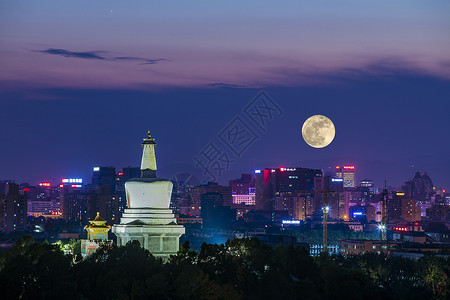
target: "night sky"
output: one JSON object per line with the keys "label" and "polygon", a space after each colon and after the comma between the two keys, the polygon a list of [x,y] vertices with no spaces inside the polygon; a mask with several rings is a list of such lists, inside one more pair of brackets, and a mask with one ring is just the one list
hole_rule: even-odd
{"label": "night sky", "polygon": [[[192,173],[202,181],[208,179],[194,161],[211,142],[232,161],[220,175],[216,172],[216,180],[222,183],[258,168],[291,166],[320,168],[331,172],[336,164],[355,164],[358,179],[372,178],[379,187],[387,180],[390,186],[399,186],[417,171],[427,171],[436,187],[450,188],[450,1],[304,1],[226,1],[160,1],[94,1],[44,1],[1,1],[0,6],[0,180],[11,179],[21,182],[58,181],[64,177],[80,177],[90,181],[93,166],[140,166],[141,142],[149,128],[157,141],[158,176],[169,177],[182,173]],[[301,138],[301,125],[313,114],[326,115],[335,123],[336,137],[328,147],[321,149],[310,148]],[[246,125],[253,135],[248,147],[236,154],[224,144],[220,134],[237,120]],[[261,90],[265,91],[278,110],[261,127],[244,112]]]}

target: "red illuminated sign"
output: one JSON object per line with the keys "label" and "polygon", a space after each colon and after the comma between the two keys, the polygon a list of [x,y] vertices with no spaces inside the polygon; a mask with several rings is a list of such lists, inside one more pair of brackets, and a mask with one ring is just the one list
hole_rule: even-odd
{"label": "red illuminated sign", "polygon": [[342,168],[347,169],[351,169],[351,170],[355,169],[355,166],[345,166]]}
{"label": "red illuminated sign", "polygon": [[420,224],[417,222],[413,224],[416,226],[418,226]]}
{"label": "red illuminated sign", "polygon": [[285,171],[285,168],[281,167],[283,168],[280,168],[280,171],[283,172]]}
{"label": "red illuminated sign", "polygon": [[59,187],[62,188],[65,186],[62,184],[60,184]]}
{"label": "red illuminated sign", "polygon": [[121,172],[117,174],[120,176],[122,176],[124,174]]}
{"label": "red illuminated sign", "polygon": [[48,187],[49,187],[52,185],[48,182],[42,182],[44,183],[39,183],[39,186]]}
{"label": "red illuminated sign", "polygon": [[394,230],[399,231],[407,231],[407,228],[405,227],[394,227]]}
{"label": "red illuminated sign", "polygon": [[340,167],[341,166],[336,166],[336,169],[339,169]]}
{"label": "red illuminated sign", "polygon": [[24,191],[28,192],[32,190],[29,188],[24,188],[23,191]]}

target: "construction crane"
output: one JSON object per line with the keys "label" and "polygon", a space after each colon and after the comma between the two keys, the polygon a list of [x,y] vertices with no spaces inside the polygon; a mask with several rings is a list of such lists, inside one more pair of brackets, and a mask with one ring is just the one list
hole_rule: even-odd
{"label": "construction crane", "polygon": [[327,228],[328,220],[328,214],[330,209],[328,205],[328,203],[327,192],[324,192],[323,207],[322,209],[323,213],[323,252],[328,253],[328,242],[327,244],[328,236],[327,238],[328,232]]}
{"label": "construction crane", "polygon": [[322,251],[327,253],[328,251],[328,216],[330,209],[330,207],[328,203],[328,199],[327,195],[331,193],[331,194],[335,194],[336,192],[328,190],[315,190],[313,191],[300,191],[297,193],[304,194],[314,194],[319,193],[323,194],[323,205],[322,209],[323,215],[322,223],[323,233],[323,246]]}
{"label": "construction crane", "polygon": [[388,191],[386,181],[385,182],[385,186],[383,190],[381,201],[382,201],[382,218],[381,222],[378,226],[378,227],[381,232],[381,239],[382,241],[386,241],[387,245],[386,245],[388,250],[387,251],[389,255],[390,249],[389,250],[390,246],[388,239],[388,228],[389,224],[388,220],[387,201],[388,203]]}

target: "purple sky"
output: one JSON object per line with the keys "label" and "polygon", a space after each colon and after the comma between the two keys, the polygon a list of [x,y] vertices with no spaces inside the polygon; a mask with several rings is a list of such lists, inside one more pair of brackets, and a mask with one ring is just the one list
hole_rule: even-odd
{"label": "purple sky", "polygon": [[[3,130],[0,152],[0,179],[13,179],[35,183],[41,180],[80,175],[89,180],[92,165],[139,165],[139,142],[149,127],[160,141],[158,157],[162,175],[171,176],[178,172],[194,172],[192,158],[232,120],[262,88],[286,111],[283,117],[274,121],[270,128],[231,166],[229,172],[221,177],[222,181],[256,167],[303,166],[327,169],[334,164],[346,162],[358,164],[361,177],[371,177],[380,183],[386,178],[395,186],[412,177],[417,170],[428,171],[437,186],[450,187],[449,101],[450,97],[450,1],[280,1],[276,3],[272,1],[159,1],[77,1],[39,1],[0,1],[0,125]],[[335,140],[327,149],[316,150],[307,146],[298,134],[302,124],[311,114],[324,114],[332,119],[338,129]],[[25,140],[32,141],[31,154]]]}
{"label": "purple sky", "polygon": [[[218,82],[248,87],[275,86],[295,86],[315,83],[314,75],[341,72],[348,68],[366,69],[371,65],[381,62],[393,66],[410,70],[418,70],[444,78],[450,78],[449,55],[450,5],[449,1],[307,1],[282,1],[275,4],[271,1],[240,1],[236,2],[208,1],[187,2],[183,1],[138,1],[131,4],[121,1],[64,1],[4,1],[0,4],[1,66],[0,80],[15,81],[16,85],[87,88],[134,88],[170,86],[193,87]],[[51,49],[63,49],[74,56],[69,57],[45,51]],[[145,59],[165,59],[152,64],[142,64]],[[81,58],[76,53],[95,54],[90,58]],[[130,59],[114,59],[118,57]]]}

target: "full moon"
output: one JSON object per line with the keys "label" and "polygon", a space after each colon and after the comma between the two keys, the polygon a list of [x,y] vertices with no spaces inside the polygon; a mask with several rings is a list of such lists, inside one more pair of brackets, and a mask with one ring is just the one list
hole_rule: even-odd
{"label": "full moon", "polygon": [[321,115],[313,115],[307,119],[304,123],[302,127],[302,136],[306,143],[312,147],[317,148],[323,148],[329,145],[333,140],[335,136],[335,127],[333,123],[330,119],[325,116]]}

